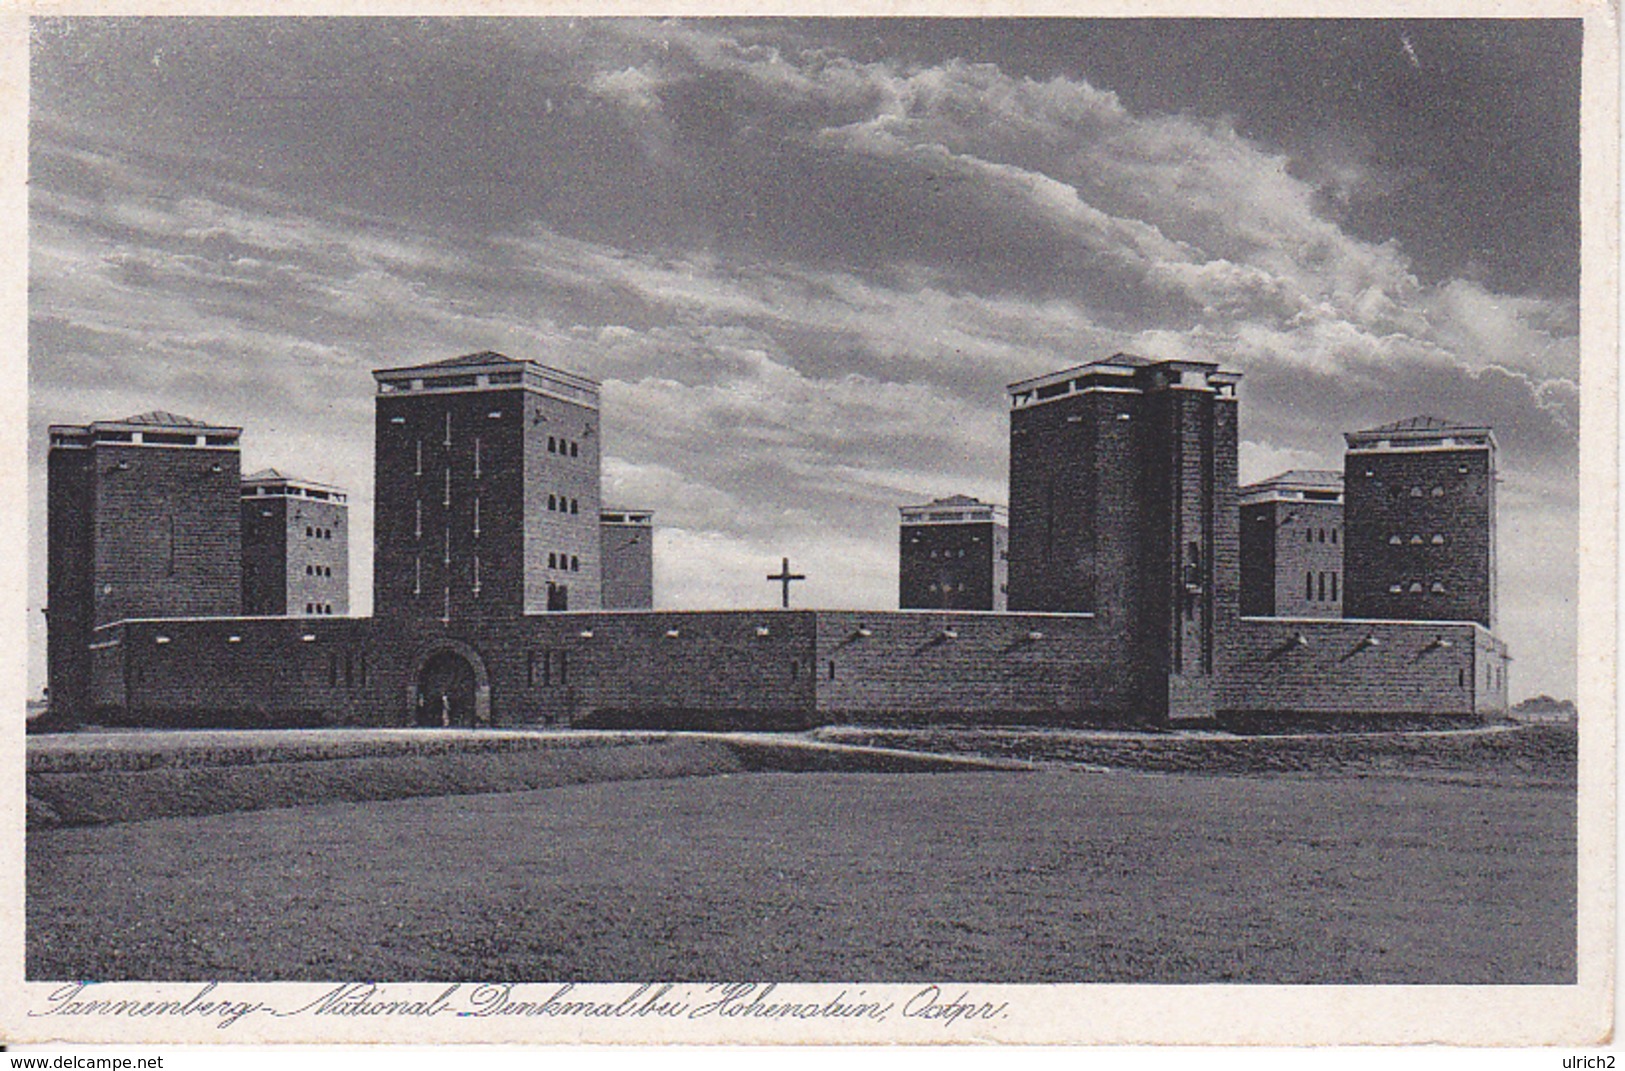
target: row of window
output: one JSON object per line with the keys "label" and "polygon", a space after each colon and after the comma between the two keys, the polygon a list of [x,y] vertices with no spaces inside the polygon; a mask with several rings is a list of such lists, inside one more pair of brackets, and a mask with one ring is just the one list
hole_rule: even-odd
{"label": "row of window", "polygon": [[549,493],[547,510],[558,512],[566,512],[573,515],[579,513],[579,501],[575,498]]}
{"label": "row of window", "polygon": [[1423,545],[1427,543],[1437,546],[1445,545],[1447,541],[1445,535],[1435,532],[1428,540],[1424,540],[1423,536],[1419,534],[1411,534],[1408,539],[1399,534],[1392,534],[1388,539],[1389,545],[1397,546],[1406,544],[1413,545]]}
{"label": "row of window", "polygon": [[368,664],[365,654],[358,652],[330,650],[327,657],[328,683],[330,687],[365,688],[368,683]]}
{"label": "row of window", "polygon": [[306,602],[304,611],[306,615],[331,615],[333,611],[331,603],[320,603]]}
{"label": "row of window", "polygon": [[305,575],[309,576],[332,577],[332,572],[331,566],[317,565],[307,564],[305,568]]}
{"label": "row of window", "polygon": [[1339,598],[1339,572],[1318,572],[1318,583],[1316,572],[1306,572],[1305,600],[1313,602],[1336,602]]}
{"label": "row of window", "polygon": [[548,436],[548,452],[571,457],[577,457],[580,443],[560,437]]}
{"label": "row of window", "polygon": [[[1469,474],[1470,470],[1469,466],[1465,463],[1461,463],[1456,466],[1456,472],[1461,475],[1465,475]],[[1369,478],[1376,476],[1375,469],[1371,468],[1365,468],[1364,475]],[[1394,492],[1396,496],[1403,492],[1405,484],[1394,485]],[[1412,492],[1417,498],[1421,495],[1415,495],[1414,488]]]}
{"label": "row of window", "polygon": [[310,538],[322,540],[329,540],[333,539],[333,530],[329,528],[306,526],[305,531],[306,538]]}
{"label": "row of window", "polygon": [[[1409,582],[1397,582],[1390,585],[1388,591],[1392,594],[1421,594],[1424,590],[1424,582],[1414,580]],[[1441,581],[1433,581],[1426,586],[1427,591],[1434,594],[1440,594],[1445,593],[1447,589]]]}
{"label": "row of window", "polygon": [[[939,592],[946,594],[951,594],[955,592],[963,593],[973,590],[973,586],[965,583],[955,584],[944,582],[940,586],[936,583],[928,584],[928,590],[933,593]],[[1008,594],[1008,583],[999,583],[998,588],[1000,593]]]}
{"label": "row of window", "polygon": [[1328,542],[1328,532],[1330,536],[1329,543],[1338,544],[1338,529],[1334,527],[1330,529],[1322,528],[1305,528],[1305,543],[1311,543],[1318,542],[1323,544]]}
{"label": "row of window", "polygon": [[550,686],[556,684],[562,685],[568,683],[568,650],[547,649],[537,652],[530,652],[527,657],[527,683],[532,686]]}
{"label": "row of window", "polygon": [[580,568],[578,556],[550,552],[548,556],[548,568],[579,572]]}
{"label": "row of window", "polygon": [[[530,686],[550,687],[567,685],[569,680],[569,651],[560,649],[545,649],[527,654],[527,681]],[[801,679],[803,666],[800,660],[792,659],[789,664],[789,680],[794,681]],[[836,664],[832,659],[827,666],[828,680],[836,680]]]}
{"label": "row of window", "polygon": [[[482,476],[482,439],[476,435],[472,440],[473,450],[473,475],[476,479]],[[424,475],[424,458],[423,441],[420,439],[415,442],[415,462],[414,475],[420,477]],[[449,416],[448,414],[447,434],[443,444],[448,451],[451,446]],[[451,473],[449,463],[445,474],[449,485]],[[490,414],[493,418],[500,417],[500,411]]]}
{"label": "row of window", "polygon": [[[414,557],[414,574],[411,591],[414,596],[421,596],[423,592],[421,557]],[[478,555],[473,555],[472,560],[472,592],[477,596],[481,590],[481,562]],[[446,566],[450,565],[449,549],[442,561]],[[446,589],[446,597],[449,602],[449,585]]]}

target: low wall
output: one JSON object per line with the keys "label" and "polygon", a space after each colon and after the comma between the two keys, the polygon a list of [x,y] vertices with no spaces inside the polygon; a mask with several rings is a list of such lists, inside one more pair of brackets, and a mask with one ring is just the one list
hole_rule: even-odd
{"label": "low wall", "polygon": [[[93,702],[102,724],[245,727],[413,724],[417,673],[433,654],[450,649],[471,660],[480,692],[478,725],[713,730],[797,730],[825,724],[1128,725],[1150,720],[1138,698],[1150,670],[1109,623],[1088,615],[917,611],[606,611],[535,615],[515,619],[446,625],[337,618],[205,618],[131,621],[96,629],[91,654]],[[1495,636],[1473,623],[1243,618],[1228,636],[1218,707],[1229,713],[1298,717],[1410,715],[1484,717],[1506,710],[1506,648]]]}
{"label": "low wall", "polygon": [[817,710],[821,723],[896,724],[1081,724],[1096,720],[1135,721],[1129,664],[1119,640],[1091,615],[917,611],[887,612],[821,611],[817,613]]}
{"label": "low wall", "polygon": [[91,705],[101,723],[158,726],[312,726],[365,720],[372,701],[380,660],[370,648],[370,619],[258,617],[252,618],[185,618],[120,622],[94,630],[91,646]]}
{"label": "low wall", "polygon": [[[1505,647],[1475,622],[1409,622],[1361,619],[1241,618],[1231,641],[1230,671],[1222,684],[1222,707],[1230,713],[1363,717],[1387,715],[1458,717],[1479,717],[1505,707]],[[1482,662],[1491,655],[1499,658],[1501,669],[1490,669]]]}

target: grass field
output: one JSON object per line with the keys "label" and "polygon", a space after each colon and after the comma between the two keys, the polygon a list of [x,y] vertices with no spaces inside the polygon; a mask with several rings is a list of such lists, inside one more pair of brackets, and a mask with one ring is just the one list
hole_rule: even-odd
{"label": "grass field", "polygon": [[36,979],[579,979],[1128,982],[1566,983],[1575,979],[1575,793],[1541,778],[1504,777],[1491,784],[1402,776],[1197,776],[1055,769],[1034,773],[742,773],[707,778],[571,785],[526,792],[352,803],[32,831],[28,839],[27,976]]}

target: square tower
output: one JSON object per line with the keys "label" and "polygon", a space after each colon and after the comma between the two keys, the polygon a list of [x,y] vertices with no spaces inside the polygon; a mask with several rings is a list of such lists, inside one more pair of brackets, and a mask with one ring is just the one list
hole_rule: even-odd
{"label": "square tower", "polygon": [[1129,354],[1011,384],[1009,607],[1012,611],[1086,612],[1095,615],[1118,663],[1135,683],[1119,700],[1128,715],[1156,720],[1212,716],[1224,647],[1238,610],[1237,391],[1240,375],[1201,361],[1153,362]]}
{"label": "square tower", "polygon": [[1343,474],[1324,470],[1293,470],[1240,489],[1240,611],[1243,616],[1338,618],[1342,617],[1343,525]]}
{"label": "square tower", "polygon": [[1493,630],[1496,622],[1496,444],[1491,428],[1456,424],[1423,416],[1346,435],[1345,481],[1346,485],[1345,614],[1357,618],[1475,621]]}
{"label": "square tower", "polygon": [[294,478],[273,469],[264,469],[245,478],[242,483],[241,514],[243,549],[243,613],[249,615],[349,615],[348,493],[336,487]]}
{"label": "square tower", "polygon": [[601,604],[605,610],[653,608],[653,535],[652,512],[644,510],[606,510],[600,513],[602,587]]}
{"label": "square tower", "polygon": [[211,424],[157,410],[121,420],[49,427],[47,526],[47,648],[49,692],[53,714],[72,717],[87,711],[90,631],[101,625],[130,618],[236,615],[241,612],[241,547],[238,499],[240,473],[239,428]]}
{"label": "square tower", "polygon": [[378,617],[451,622],[600,607],[600,473],[598,384],[590,379],[490,351],[428,364],[377,371],[374,605]]}
{"label": "square tower", "polygon": [[1004,611],[1007,605],[1008,515],[1006,508],[967,496],[954,495],[917,506],[900,506],[899,569],[899,606],[903,609],[931,609]]}

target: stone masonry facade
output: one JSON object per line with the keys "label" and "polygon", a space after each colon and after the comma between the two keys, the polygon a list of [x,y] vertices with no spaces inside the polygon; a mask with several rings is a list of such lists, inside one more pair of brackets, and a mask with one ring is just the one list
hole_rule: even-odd
{"label": "stone masonry facade", "polygon": [[[1361,718],[1384,715],[1485,716],[1505,707],[1507,650],[1482,624],[1469,619],[1332,619],[1240,617],[1241,538],[1237,480],[1237,376],[1202,361],[1153,362],[1124,355],[1012,385],[1009,609],[669,611],[601,608],[605,555],[596,383],[491,352],[378,373],[374,618],[298,614],[242,616],[233,599],[153,602],[98,616],[71,568],[86,556],[77,533],[52,522],[52,563],[85,641],[75,648],[53,617],[53,673],[78,674],[85,709],[100,722],[145,725],[446,725],[794,729],[827,723],[1121,725],[1203,722],[1228,713]],[[87,500],[95,473],[67,452],[52,456],[52,511]],[[236,451],[211,478],[229,479],[236,525]],[[191,461],[157,487],[202,475]]]}

